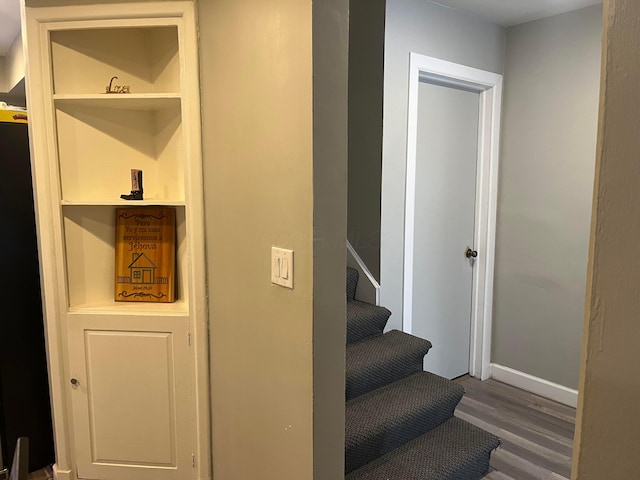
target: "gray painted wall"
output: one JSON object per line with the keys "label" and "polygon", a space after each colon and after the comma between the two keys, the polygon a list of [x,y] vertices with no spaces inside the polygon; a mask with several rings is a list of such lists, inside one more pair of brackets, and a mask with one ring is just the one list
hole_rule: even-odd
{"label": "gray painted wall", "polygon": [[[344,476],[345,245],[346,241],[347,22],[347,0],[317,2],[293,0],[210,0],[198,2],[203,133],[203,151],[209,305],[213,465],[213,478],[229,480],[335,479]],[[272,245],[294,249],[294,290],[270,284],[270,253]],[[256,82],[256,72],[265,77]]]}
{"label": "gray painted wall", "polygon": [[409,54],[414,52],[501,74],[503,69],[505,30],[501,27],[455,11],[432,4],[423,0],[388,0],[387,5],[386,32],[385,38],[383,140],[381,233],[381,303],[393,312],[388,328],[401,328],[403,279],[405,183],[406,160]]}
{"label": "gray painted wall", "polygon": [[344,476],[345,375],[346,321],[345,286],[347,225],[348,111],[349,0],[324,0],[312,3],[313,61],[313,290],[313,480],[331,480]]}
{"label": "gray painted wall", "polygon": [[513,27],[507,30],[507,39],[496,257],[492,362],[577,389],[578,381],[595,158],[601,47],[601,7],[597,6]]}
{"label": "gray painted wall", "polygon": [[386,0],[351,0],[349,7],[349,110],[348,223],[348,239],[375,278],[380,281],[380,217],[382,162],[382,142],[384,53]]}

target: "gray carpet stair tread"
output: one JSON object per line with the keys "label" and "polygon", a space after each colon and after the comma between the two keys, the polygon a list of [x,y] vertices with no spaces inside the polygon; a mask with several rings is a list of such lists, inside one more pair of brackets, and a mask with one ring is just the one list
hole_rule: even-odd
{"label": "gray carpet stair tread", "polygon": [[385,326],[391,314],[391,312],[386,308],[355,300],[347,300],[347,344],[354,343],[369,337],[382,334]]}
{"label": "gray carpet stair tread", "polygon": [[347,266],[346,289],[346,295],[348,300],[354,299],[355,294],[357,286],[359,276],[359,272],[355,269]]}
{"label": "gray carpet stair tread", "polygon": [[458,403],[464,394],[463,387],[446,379],[428,372],[421,372],[349,401],[346,405],[345,452],[345,472],[349,473],[409,441],[422,435],[451,418]]}
{"label": "gray carpet stair tread", "polygon": [[488,471],[491,452],[500,445],[498,438],[460,419],[454,417],[429,432],[411,441],[347,475],[344,480],[479,480]]}
{"label": "gray carpet stair tread", "polygon": [[396,330],[393,330],[382,335],[369,338],[353,344],[347,345],[346,352],[346,399],[349,400],[422,371],[424,358],[431,346],[431,342]]}

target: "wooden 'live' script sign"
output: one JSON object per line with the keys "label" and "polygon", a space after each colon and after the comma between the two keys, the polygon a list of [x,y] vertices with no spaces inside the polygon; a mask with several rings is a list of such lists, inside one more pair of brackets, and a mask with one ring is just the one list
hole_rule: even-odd
{"label": "wooden 'live' script sign", "polygon": [[115,275],[115,300],[133,302],[173,302],[175,286],[175,210],[171,208],[147,207],[116,209]]}

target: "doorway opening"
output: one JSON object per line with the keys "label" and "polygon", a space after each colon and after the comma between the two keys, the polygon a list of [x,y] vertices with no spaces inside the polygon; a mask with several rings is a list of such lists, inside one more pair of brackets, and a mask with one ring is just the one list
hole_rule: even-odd
{"label": "doorway opening", "polygon": [[[403,316],[403,331],[418,335],[419,317],[415,311],[416,301],[422,298],[422,293],[416,289],[416,260],[421,261],[420,244],[416,242],[416,234],[437,235],[438,231],[426,232],[420,222],[429,219],[429,215],[417,217],[424,209],[417,201],[425,199],[416,195],[423,187],[418,184],[419,164],[420,127],[426,123],[420,121],[420,97],[425,95],[424,86],[445,92],[467,92],[467,109],[474,103],[469,97],[477,96],[477,134],[474,140],[476,151],[475,174],[470,188],[476,186],[469,212],[464,212],[472,221],[471,245],[460,246],[460,259],[467,262],[471,271],[470,286],[470,308],[468,350],[468,374],[484,380],[490,377],[491,327],[498,173],[500,120],[502,89],[502,75],[465,66],[418,54],[412,52],[410,60],[409,109],[408,124],[405,222]],[[442,318],[439,331],[447,331],[446,318]],[[455,212],[439,212],[439,217],[453,216]],[[442,239],[435,246],[447,245],[447,239]],[[450,300],[469,302],[468,298]],[[426,95],[439,95],[436,90]],[[455,118],[449,122],[457,123]]]}

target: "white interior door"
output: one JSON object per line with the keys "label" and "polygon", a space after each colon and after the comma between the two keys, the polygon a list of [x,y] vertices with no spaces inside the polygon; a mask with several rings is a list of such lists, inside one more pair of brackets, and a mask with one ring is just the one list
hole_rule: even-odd
{"label": "white interior door", "polygon": [[467,258],[464,253],[468,247],[474,248],[477,155],[478,151],[479,93],[420,81],[418,97],[417,152],[416,159],[414,236],[412,292],[412,333],[432,341],[433,347],[425,358],[425,369],[448,378],[454,378],[469,372],[473,258]]}

